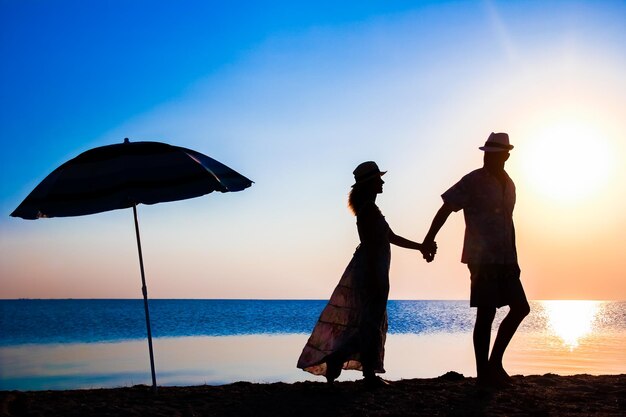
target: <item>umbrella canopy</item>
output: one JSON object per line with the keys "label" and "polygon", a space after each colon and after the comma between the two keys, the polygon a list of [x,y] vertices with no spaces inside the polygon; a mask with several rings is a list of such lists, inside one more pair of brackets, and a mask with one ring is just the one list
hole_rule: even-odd
{"label": "umbrella canopy", "polygon": [[13,212],[10,216],[31,219],[87,215],[117,209],[133,207],[145,312],[153,391],[157,390],[147,292],[136,206],[141,203],[150,204],[187,199],[204,195],[214,191],[225,192],[240,191],[251,186],[252,181],[221,163],[196,151],[159,142],[131,142],[126,138],[124,143],[100,147],[89,150],[58,167],[41,182]]}
{"label": "umbrella canopy", "polygon": [[129,208],[141,203],[150,204],[187,199],[204,195],[214,191],[224,192],[239,191],[251,186],[252,181],[221,163],[196,151],[159,142],[129,142],[127,138],[124,143],[100,147],[89,150],[63,164],[46,177],[13,212],[10,216],[31,219],[87,215],[116,209]]}

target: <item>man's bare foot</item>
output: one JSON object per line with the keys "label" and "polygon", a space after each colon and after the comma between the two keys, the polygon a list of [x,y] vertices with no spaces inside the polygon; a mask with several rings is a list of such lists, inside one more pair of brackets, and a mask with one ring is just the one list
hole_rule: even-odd
{"label": "man's bare foot", "polygon": [[364,378],[365,386],[368,388],[378,388],[388,386],[391,384],[387,381],[378,376],[367,376]]}
{"label": "man's bare foot", "polygon": [[489,363],[489,379],[491,379],[493,383],[501,385],[509,385],[512,383],[512,379],[504,369],[501,363]]}

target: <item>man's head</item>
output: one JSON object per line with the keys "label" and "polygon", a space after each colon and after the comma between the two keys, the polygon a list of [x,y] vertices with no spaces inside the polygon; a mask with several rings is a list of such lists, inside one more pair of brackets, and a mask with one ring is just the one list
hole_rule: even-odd
{"label": "man's head", "polygon": [[483,146],[478,148],[484,152],[484,166],[491,171],[504,170],[504,165],[510,156],[509,151],[513,149],[513,145],[509,144],[509,137],[507,133],[494,133],[492,132]]}
{"label": "man's head", "polygon": [[497,152],[507,152],[513,149],[515,147],[509,143],[509,137],[507,133],[496,133],[492,132],[489,136],[484,146],[478,148],[486,153]]}

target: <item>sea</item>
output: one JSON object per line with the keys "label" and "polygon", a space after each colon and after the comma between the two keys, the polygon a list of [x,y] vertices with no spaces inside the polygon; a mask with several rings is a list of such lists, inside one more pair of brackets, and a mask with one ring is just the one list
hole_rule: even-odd
{"label": "sea", "polygon": [[[53,390],[122,387],[151,383],[151,377],[143,299],[21,299],[17,300],[0,300],[0,390]],[[155,299],[149,301],[157,384],[163,386],[200,385],[220,385],[240,381],[263,383],[309,381],[323,381],[322,377],[314,376],[296,368],[297,359],[326,302],[322,300],[227,300]],[[531,313],[522,324],[505,354],[504,363],[510,374],[626,374],[626,301],[543,300],[531,302]],[[468,376],[475,376],[472,336],[475,313],[468,301],[390,300],[388,304],[389,328],[385,352],[385,379],[434,378],[452,370]],[[359,372],[346,370],[338,380],[355,380],[361,377]],[[506,307],[498,310],[494,326],[493,341],[497,327],[507,311]]]}

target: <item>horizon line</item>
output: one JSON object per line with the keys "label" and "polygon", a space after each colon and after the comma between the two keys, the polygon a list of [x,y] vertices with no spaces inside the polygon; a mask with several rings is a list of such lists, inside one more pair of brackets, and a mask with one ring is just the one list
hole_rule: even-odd
{"label": "horizon line", "polygon": [[[216,301],[328,301],[328,298],[149,298],[148,301],[157,300],[181,300]],[[60,298],[40,298],[21,297],[17,298],[0,298],[0,301],[45,301],[60,300],[58,301],[77,300],[138,300],[143,301],[143,298],[117,298],[105,297],[99,298],[95,297],[81,298],[70,297]],[[609,302],[626,302],[626,300],[620,299],[602,299],[580,298],[574,299],[531,299],[528,301],[586,301]],[[388,301],[469,301],[469,299],[417,299],[400,298],[396,299],[389,299]]]}

